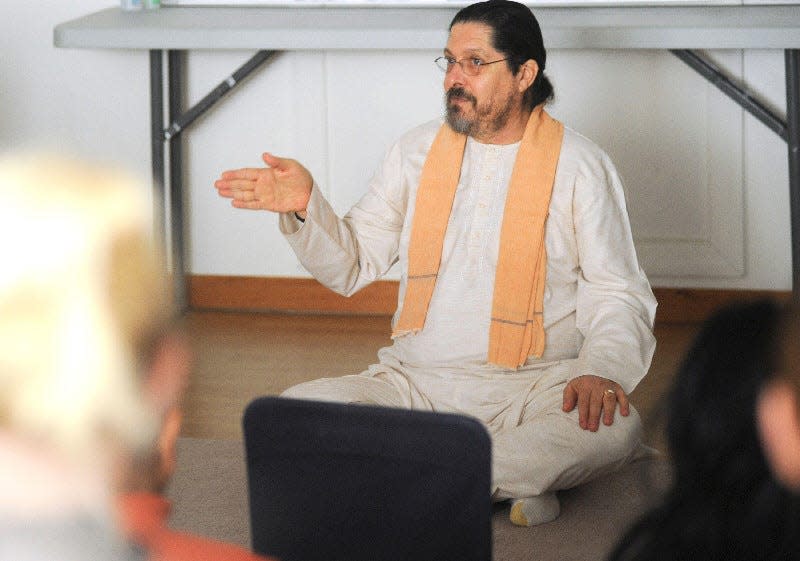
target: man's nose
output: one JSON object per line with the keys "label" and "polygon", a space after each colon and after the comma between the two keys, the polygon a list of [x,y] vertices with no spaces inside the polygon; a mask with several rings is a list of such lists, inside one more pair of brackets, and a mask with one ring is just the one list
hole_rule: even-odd
{"label": "man's nose", "polygon": [[446,91],[450,89],[454,86],[464,86],[466,76],[460,63],[455,63],[445,73],[444,85]]}

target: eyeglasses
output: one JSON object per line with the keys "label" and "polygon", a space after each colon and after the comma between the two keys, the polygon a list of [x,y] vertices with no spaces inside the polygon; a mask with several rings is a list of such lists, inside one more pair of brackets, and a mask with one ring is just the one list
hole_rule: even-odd
{"label": "eyeglasses", "polygon": [[469,76],[474,76],[478,75],[483,67],[489,65],[508,60],[507,58],[487,62],[475,57],[459,60],[449,57],[443,56],[435,59],[436,65],[445,73],[449,72],[455,64],[459,64],[463,73]]}

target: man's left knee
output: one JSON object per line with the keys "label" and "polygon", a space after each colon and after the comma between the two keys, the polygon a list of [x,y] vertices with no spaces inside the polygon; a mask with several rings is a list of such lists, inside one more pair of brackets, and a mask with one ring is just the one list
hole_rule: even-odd
{"label": "man's left knee", "polygon": [[597,434],[602,441],[602,446],[598,447],[598,451],[606,461],[622,460],[626,458],[641,445],[643,432],[642,422],[639,414],[632,405],[628,416],[623,416],[617,411],[611,425],[602,424]]}

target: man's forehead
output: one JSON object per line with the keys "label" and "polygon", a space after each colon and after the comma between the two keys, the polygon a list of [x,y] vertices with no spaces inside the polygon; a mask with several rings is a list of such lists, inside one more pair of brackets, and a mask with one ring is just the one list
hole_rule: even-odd
{"label": "man's forehead", "polygon": [[492,53],[496,52],[492,43],[492,29],[488,26],[484,24],[472,22],[467,22],[454,25],[450,32],[445,50],[451,52],[461,52],[473,54]]}

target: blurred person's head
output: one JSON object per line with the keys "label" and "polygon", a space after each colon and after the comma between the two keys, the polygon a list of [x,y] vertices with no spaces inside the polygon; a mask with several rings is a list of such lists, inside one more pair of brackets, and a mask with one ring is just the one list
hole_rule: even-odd
{"label": "blurred person's head", "polygon": [[746,490],[757,492],[760,487],[771,483],[770,473],[762,451],[755,421],[756,400],[761,386],[770,379],[776,367],[775,353],[781,308],[771,300],[728,306],[714,315],[706,322],[687,353],[674,381],[668,400],[667,438],[670,452],[676,471],[676,484],[714,498]]}
{"label": "blurred person's head", "polygon": [[758,428],[764,449],[775,477],[788,487],[800,494],[800,309],[796,303],[789,308],[781,324],[775,372],[763,387],[757,403]]}
{"label": "blurred person's head", "polygon": [[753,302],[729,305],[716,313],[705,322],[689,349],[679,369],[666,402],[666,436],[673,468],[673,479],[660,503],[637,522],[626,534],[611,557],[613,561],[698,558],[726,560],[781,559],[793,558],[800,549],[800,496],[791,492],[773,476],[758,432],[757,413],[760,390],[771,382],[779,368],[783,309],[770,299]]}
{"label": "blurred person's head", "polygon": [[[172,316],[161,263],[151,241],[152,226],[146,187],[123,174],[49,157],[8,157],[0,161],[0,391],[0,444],[14,443],[19,449],[39,451],[70,473],[89,473],[110,491],[129,457],[151,448],[158,437],[159,417],[173,403],[176,383],[152,378],[149,373],[163,363],[163,336]],[[6,496],[0,503],[14,500]]]}

